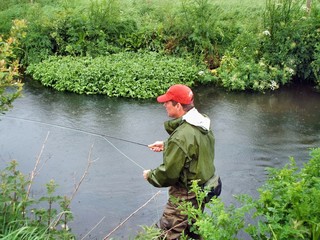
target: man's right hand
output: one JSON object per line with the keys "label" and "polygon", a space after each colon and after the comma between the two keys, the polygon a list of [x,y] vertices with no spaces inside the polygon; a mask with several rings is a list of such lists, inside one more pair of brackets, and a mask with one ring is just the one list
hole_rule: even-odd
{"label": "man's right hand", "polygon": [[148,176],[151,171],[152,170],[144,170],[143,173],[143,177],[146,181],[148,178]]}
{"label": "man's right hand", "polygon": [[148,145],[149,149],[150,149],[155,152],[160,152],[164,150],[164,142],[162,141],[157,141],[152,144]]}

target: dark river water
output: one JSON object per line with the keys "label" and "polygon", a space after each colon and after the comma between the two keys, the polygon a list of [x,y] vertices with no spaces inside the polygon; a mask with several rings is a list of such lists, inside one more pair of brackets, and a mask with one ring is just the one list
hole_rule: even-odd
{"label": "dark river water", "polygon": [[[71,204],[74,220],[68,224],[80,239],[103,239],[121,223],[131,215],[111,236],[116,239],[128,239],[133,238],[142,225],[154,224],[160,216],[167,197],[167,189],[157,189],[148,184],[142,177],[143,169],[156,168],[162,161],[162,154],[150,151],[147,147],[101,136],[106,135],[146,144],[168,137],[163,127],[163,122],[168,119],[164,107],[154,100],[144,101],[110,98],[103,96],[83,96],[67,93],[59,93],[43,87],[36,83],[29,82],[25,84],[23,96],[14,102],[14,108],[0,116],[0,165],[2,169],[10,160],[15,159],[19,162],[19,169],[27,174],[31,172],[42,149],[40,169],[32,188],[32,196],[37,197],[45,192],[45,184],[53,178],[59,185],[57,194],[70,196],[86,170],[88,159],[92,161],[90,168]],[[293,157],[300,167],[309,160],[310,148],[320,147],[320,94],[313,91],[312,87],[292,86],[274,92],[262,94],[238,93],[229,93],[210,87],[195,89],[196,105],[199,111],[207,114],[211,119],[216,141],[215,165],[223,183],[222,199],[227,205],[235,202],[233,195],[245,193],[257,197],[256,189],[263,184],[267,176],[266,167],[281,167],[289,162],[289,157]],[[160,190],[162,191],[151,202],[132,215],[138,209]]]}

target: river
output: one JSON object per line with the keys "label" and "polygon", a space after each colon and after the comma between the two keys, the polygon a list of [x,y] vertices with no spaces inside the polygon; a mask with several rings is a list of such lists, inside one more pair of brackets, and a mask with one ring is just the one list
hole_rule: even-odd
{"label": "river", "polygon": [[[74,220],[68,224],[80,239],[102,239],[128,218],[111,236],[116,239],[126,239],[133,238],[142,225],[154,224],[160,216],[167,198],[167,189],[158,189],[151,186],[142,178],[143,169],[156,168],[162,161],[162,153],[155,153],[142,145],[167,138],[162,123],[168,119],[164,107],[153,100],[139,100],[111,98],[104,96],[82,96],[70,93],[62,93],[51,90],[31,81],[25,84],[23,96],[15,101],[13,108],[0,117],[0,165],[2,169],[10,160],[15,159],[19,162],[19,169],[27,174],[33,170],[36,160],[40,158],[40,169],[35,179],[31,193],[35,198],[45,192],[45,183],[53,179],[59,184],[57,194],[72,196],[76,185],[80,182],[90,161],[90,166],[71,204]],[[199,111],[205,113],[210,117],[216,140],[215,165],[223,183],[221,198],[227,205],[235,202],[233,195],[245,193],[257,197],[256,189],[263,184],[267,176],[266,167],[281,167],[290,162],[288,157],[294,157],[299,167],[309,160],[310,148],[320,147],[320,94],[313,91],[312,87],[292,85],[270,93],[237,93],[227,92],[210,87],[195,88],[195,102]],[[112,138],[102,137],[101,135],[124,139],[142,144],[140,145]],[[134,214],[133,213],[148,201],[152,196],[156,197]]]}

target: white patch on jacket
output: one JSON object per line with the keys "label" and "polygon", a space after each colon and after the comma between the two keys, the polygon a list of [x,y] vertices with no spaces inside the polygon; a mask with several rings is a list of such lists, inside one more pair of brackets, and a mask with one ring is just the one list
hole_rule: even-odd
{"label": "white patch on jacket", "polygon": [[181,118],[190,124],[194,126],[203,128],[205,130],[209,130],[210,128],[210,119],[207,117],[199,113],[197,109],[195,108],[194,108],[190,110]]}

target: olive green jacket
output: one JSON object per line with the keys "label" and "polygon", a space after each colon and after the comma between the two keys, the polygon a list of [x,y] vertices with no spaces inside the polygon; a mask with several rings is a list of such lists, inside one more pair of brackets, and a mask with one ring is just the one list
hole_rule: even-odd
{"label": "olive green jacket", "polygon": [[[153,186],[158,187],[179,186],[188,188],[191,184],[191,180],[200,180],[198,184],[203,184],[215,174],[214,159],[214,136],[208,125],[206,127],[196,126],[189,123],[183,117],[168,121],[164,123],[166,131],[171,135],[164,143],[163,162],[160,166],[150,172],[148,176],[148,180]],[[201,115],[202,118],[207,118],[203,115]],[[198,115],[200,114],[195,110]],[[210,126],[210,120],[208,119]]]}

